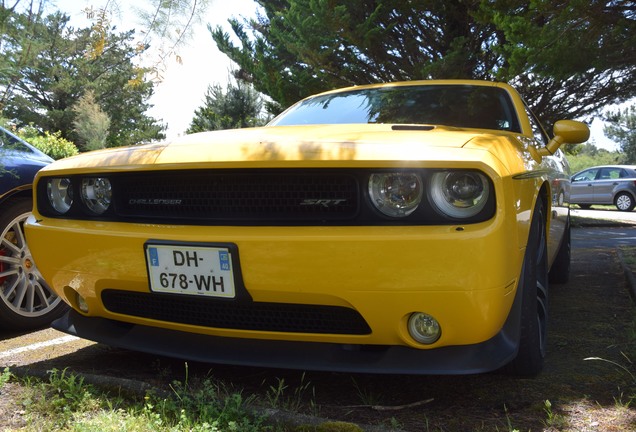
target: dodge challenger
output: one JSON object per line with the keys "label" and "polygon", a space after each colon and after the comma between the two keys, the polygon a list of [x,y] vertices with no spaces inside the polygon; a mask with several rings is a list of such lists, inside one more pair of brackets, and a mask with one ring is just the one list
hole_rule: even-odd
{"label": "dodge challenger", "polygon": [[546,353],[550,282],[566,282],[570,265],[569,168],[561,146],[587,141],[590,129],[574,120],[557,120],[548,134],[519,94],[508,84],[482,81],[446,80],[402,82],[351,87],[315,95],[296,103],[264,127],[196,133],[164,142],[90,152],[43,167],[35,179],[33,213],[25,225],[31,251],[45,280],[71,308],[53,326],[62,331],[110,345],[181,358],[214,363],[370,373],[453,374],[479,373],[503,368],[517,375],[533,376],[541,371]]}

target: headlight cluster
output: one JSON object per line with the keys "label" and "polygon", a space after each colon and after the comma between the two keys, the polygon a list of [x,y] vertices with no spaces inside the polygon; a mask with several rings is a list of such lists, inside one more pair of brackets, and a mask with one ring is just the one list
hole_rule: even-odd
{"label": "headlight cluster", "polygon": [[402,218],[410,215],[420,206],[426,192],[430,201],[435,210],[444,217],[455,219],[467,219],[478,215],[485,207],[491,195],[491,186],[485,175],[473,170],[446,170],[433,172],[425,177],[420,171],[409,171],[376,173],[370,174],[368,186],[369,194],[373,206],[383,214],[393,218]]}
{"label": "headlight cluster", "polygon": [[[46,179],[46,190],[48,202],[51,208],[56,212],[61,215],[68,213],[73,206],[81,203],[84,210],[93,215],[101,215],[107,211],[111,205],[112,201],[112,189],[110,179],[103,177],[85,177],[81,178],[52,178]],[[79,192],[80,203],[75,203],[75,191]]]}

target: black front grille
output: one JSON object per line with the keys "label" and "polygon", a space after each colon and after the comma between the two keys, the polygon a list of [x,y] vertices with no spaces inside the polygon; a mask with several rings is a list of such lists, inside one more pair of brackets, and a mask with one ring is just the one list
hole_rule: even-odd
{"label": "black front grille", "polygon": [[358,312],[350,308],[333,306],[253,302],[238,302],[177,295],[152,294],[114,290],[106,290],[101,294],[104,305],[110,312],[168,322],[193,325],[205,327],[244,330],[324,334],[344,334],[363,335],[372,333],[369,326]]}
{"label": "black front grille", "polygon": [[353,176],[342,172],[267,171],[259,172],[222,171],[191,171],[148,173],[141,175],[122,175],[113,178],[117,192],[116,214],[123,217],[146,218],[204,221],[230,221],[234,223],[242,221],[296,221],[347,220],[354,218],[359,210],[358,180]]}

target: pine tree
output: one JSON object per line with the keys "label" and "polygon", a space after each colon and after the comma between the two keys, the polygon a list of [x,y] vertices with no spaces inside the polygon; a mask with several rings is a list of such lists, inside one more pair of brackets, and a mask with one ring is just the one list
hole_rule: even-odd
{"label": "pine tree", "polygon": [[604,133],[619,144],[622,150],[625,154],[625,163],[632,164],[636,164],[636,105],[632,105],[624,109],[606,113],[605,120],[608,124],[604,128]]}
{"label": "pine tree", "polygon": [[582,117],[596,112],[602,107],[636,96],[636,6],[629,0],[590,1],[570,0],[496,0],[490,1],[464,0],[257,0],[263,11],[256,19],[245,22],[230,20],[235,39],[218,27],[210,30],[218,48],[238,64],[237,78],[253,83],[256,90],[272,98],[279,110],[312,93],[348,85],[401,80],[462,78],[506,81],[516,86],[539,117],[548,124],[560,118]]}
{"label": "pine tree", "polygon": [[205,98],[204,105],[196,110],[194,117],[186,133],[191,133],[214,130],[241,128],[259,126],[265,124],[265,119],[261,116],[262,102],[260,95],[249,84],[238,82],[234,83],[230,82],[225,89],[219,85],[209,86]]}

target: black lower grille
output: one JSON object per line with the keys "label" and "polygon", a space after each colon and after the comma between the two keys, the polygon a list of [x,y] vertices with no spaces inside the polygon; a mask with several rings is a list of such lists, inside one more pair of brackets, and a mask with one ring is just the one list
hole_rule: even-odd
{"label": "black lower grille", "polygon": [[102,294],[102,302],[110,312],[162,321],[206,327],[245,330],[324,334],[345,334],[362,335],[371,333],[371,329],[359,313],[350,308],[334,306],[252,302],[236,302],[195,297],[143,293],[114,290],[105,290]]}

